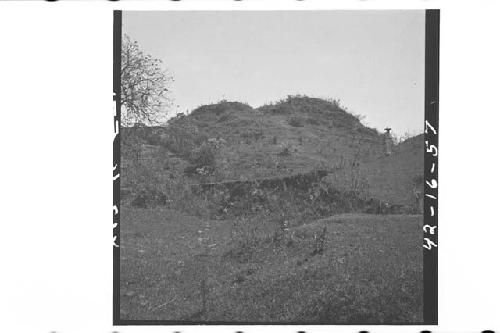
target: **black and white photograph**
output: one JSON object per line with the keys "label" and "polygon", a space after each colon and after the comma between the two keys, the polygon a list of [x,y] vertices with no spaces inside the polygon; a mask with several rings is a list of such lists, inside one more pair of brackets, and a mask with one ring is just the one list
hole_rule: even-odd
{"label": "black and white photograph", "polygon": [[1,262],[0,289],[0,332],[227,333],[334,333],[499,332],[500,314],[498,192],[498,104],[500,1],[384,0],[370,1],[284,0],[38,1],[0,0],[0,111],[2,115],[0,179]]}
{"label": "black and white photograph", "polygon": [[[120,147],[119,296],[119,320],[125,322],[271,324],[422,324],[424,320],[424,178],[425,133],[436,128],[425,120],[426,10],[396,10],[388,11],[186,11],[176,12],[120,11]],[[437,245],[428,239],[427,248]]]}

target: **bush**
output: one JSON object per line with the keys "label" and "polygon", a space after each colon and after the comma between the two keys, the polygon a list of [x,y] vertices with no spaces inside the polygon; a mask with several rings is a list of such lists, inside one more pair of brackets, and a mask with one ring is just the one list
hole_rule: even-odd
{"label": "bush", "polygon": [[240,134],[240,137],[244,139],[250,140],[254,140],[256,141],[262,138],[263,138],[263,133],[261,130],[253,129],[247,129],[246,131]]}
{"label": "bush", "polygon": [[211,175],[215,171],[216,161],[216,149],[209,144],[203,144],[198,148],[192,151],[189,157],[189,161],[190,165],[184,170],[185,174],[190,175],[200,174],[201,175]]}
{"label": "bush", "polygon": [[289,121],[289,124],[294,127],[303,127],[303,120],[300,118],[296,117],[292,117]]}
{"label": "bush", "polygon": [[306,119],[306,121],[308,124],[315,125],[320,125],[320,121],[314,118],[310,117]]}
{"label": "bush", "polygon": [[146,200],[146,196],[142,194],[140,194],[131,202],[131,206],[133,207],[140,208],[146,208],[147,206]]}
{"label": "bush", "polygon": [[122,189],[125,189],[127,196],[133,199],[129,202],[127,201],[131,206],[139,208],[146,208],[166,205],[167,196],[164,192],[165,188],[157,172],[154,168],[140,164],[132,164],[125,168],[122,169]]}
{"label": "bush", "polygon": [[192,155],[191,154],[190,162],[200,167],[207,166],[214,166],[215,164],[215,157],[216,153],[214,149],[209,145],[208,144],[204,144],[194,151]]}
{"label": "bush", "polygon": [[217,119],[217,122],[225,122],[230,120],[235,117],[231,116],[233,115],[227,114],[225,114],[221,116]]}
{"label": "bush", "polygon": [[145,138],[146,143],[150,145],[161,145],[162,141],[160,135],[155,133],[148,133]]}
{"label": "bush", "polygon": [[286,146],[276,155],[283,157],[289,156],[291,155],[291,151],[289,147],[287,146]]}
{"label": "bush", "polygon": [[320,234],[314,234],[314,249],[312,253],[314,255],[323,253],[324,249],[325,249],[327,233],[327,226],[325,225],[322,230]]}
{"label": "bush", "polygon": [[207,141],[208,137],[199,129],[197,124],[186,117],[176,118],[170,120],[165,132],[166,136],[161,143],[162,146],[172,152],[183,156],[188,157],[195,148]]}

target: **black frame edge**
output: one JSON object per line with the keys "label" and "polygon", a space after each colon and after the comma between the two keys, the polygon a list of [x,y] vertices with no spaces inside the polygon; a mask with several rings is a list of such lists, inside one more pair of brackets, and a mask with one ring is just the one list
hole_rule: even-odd
{"label": "black frame edge", "polygon": [[[438,144],[439,99],[439,55],[440,25],[440,9],[430,9],[426,11],[425,24],[425,112],[424,135],[425,139],[424,164],[424,177],[425,181],[424,200],[424,225],[430,227],[423,231],[423,236],[437,245],[438,207],[438,191],[437,187],[438,175],[438,158],[437,154]],[[438,325],[438,247],[424,241],[423,255],[424,263],[424,281],[423,320],[425,325]],[[436,183],[436,188],[433,187],[434,179]],[[434,227],[434,232],[429,231]],[[435,130],[430,129],[429,125]]]}
{"label": "black frame edge", "polygon": [[115,135],[113,142],[113,210],[113,237],[114,237],[113,252],[113,325],[119,325],[120,323],[120,230],[120,173],[121,169],[120,164],[120,152],[121,101],[121,46],[122,24],[122,12],[116,9],[113,13],[113,97],[115,105],[114,125]]}
{"label": "black frame edge", "polygon": [[[437,132],[438,129],[439,93],[439,41],[440,9],[435,9],[425,10],[425,121],[429,121]],[[116,177],[120,172],[120,136],[119,129],[121,125],[121,53],[122,31],[122,10],[114,10],[113,15],[113,88],[116,111],[114,119],[115,132],[116,134],[113,143],[113,164],[114,168],[113,195],[113,203],[117,211],[113,215],[113,221],[116,225],[113,230],[113,235],[116,239],[116,244],[120,245],[120,176]],[[258,323],[238,322],[208,322],[204,323],[185,321],[161,320],[120,320],[120,246],[113,246],[113,325],[118,326],[141,325],[149,326],[158,325],[249,325],[253,326],[266,325],[300,325],[323,326],[332,324],[314,323],[268,323],[262,322]],[[423,259],[424,265],[423,325],[438,325],[438,258],[437,247],[431,251],[424,249]],[[437,226],[437,201],[424,195],[424,223],[433,226]],[[426,151],[424,156],[424,180],[437,179],[438,164],[437,159]],[[438,148],[438,136],[431,133],[425,133],[425,140]],[[371,325],[381,326],[389,324],[369,323],[363,324],[334,324],[338,326]],[[394,323],[389,326],[397,325],[416,326],[422,324],[406,323]],[[426,184],[424,194],[431,194],[437,196],[437,188],[429,193]],[[431,205],[435,208],[435,215],[431,217],[428,210]],[[433,162],[435,166],[434,174],[429,171]],[[437,244],[437,233],[433,239]]]}

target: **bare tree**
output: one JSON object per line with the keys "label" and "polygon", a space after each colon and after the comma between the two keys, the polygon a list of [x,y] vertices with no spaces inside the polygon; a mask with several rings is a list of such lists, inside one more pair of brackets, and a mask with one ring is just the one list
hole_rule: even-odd
{"label": "bare tree", "polygon": [[168,96],[169,90],[168,86],[173,80],[172,76],[168,74],[166,70],[162,69],[162,63],[160,59],[156,59],[140,50],[139,46],[137,41],[132,41],[128,35],[124,35],[122,43],[121,62],[121,97],[122,107],[122,126],[129,126],[139,123],[147,125],[154,125],[166,120],[167,108],[172,102]]}

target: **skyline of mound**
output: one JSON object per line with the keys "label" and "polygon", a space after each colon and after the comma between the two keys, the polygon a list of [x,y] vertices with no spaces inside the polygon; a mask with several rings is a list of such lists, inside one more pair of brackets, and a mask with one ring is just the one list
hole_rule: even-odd
{"label": "skyline of mound", "polygon": [[[140,133],[140,142],[150,145],[148,149],[142,149],[141,154],[147,157],[159,158],[162,149],[178,156],[179,163],[167,172],[177,177],[188,177],[189,183],[214,182],[280,177],[306,173],[316,170],[330,170],[329,179],[344,188],[366,188],[367,194],[394,203],[409,204],[413,201],[412,192],[416,186],[414,179],[423,173],[423,135],[417,135],[393,146],[393,155],[385,156],[386,135],[364,125],[357,116],[350,113],[335,100],[325,100],[303,96],[288,96],[287,98],[255,109],[245,103],[222,101],[216,104],[200,106],[187,115],[180,115],[169,120],[167,126],[124,128],[125,133]],[[200,172],[206,166],[211,166]]]}
{"label": "skyline of mound", "polygon": [[[283,105],[288,99],[307,99],[311,101],[318,101],[318,103],[332,103],[337,105],[338,109],[359,120],[363,126],[381,134],[384,133],[367,120],[365,114],[357,114],[341,103],[340,99],[335,98],[300,94],[290,94],[285,97],[272,102],[265,103],[257,106],[253,106],[248,103],[235,100],[221,99],[217,101],[200,105],[182,112],[174,112],[177,110],[166,110],[166,121],[155,125],[136,124],[140,126],[151,127],[162,127],[167,126],[170,121],[181,116],[186,116],[195,115],[200,119],[204,116],[199,115],[203,112],[222,112],[216,110],[225,104],[233,106],[232,111],[240,110],[241,111],[246,110],[259,112],[279,109],[280,105]],[[391,127],[391,133],[396,141],[403,141],[423,133],[424,126],[422,121],[422,129],[417,131],[413,130],[395,130],[392,126],[390,121],[388,120],[385,125]],[[133,124],[128,127],[134,127]]]}

